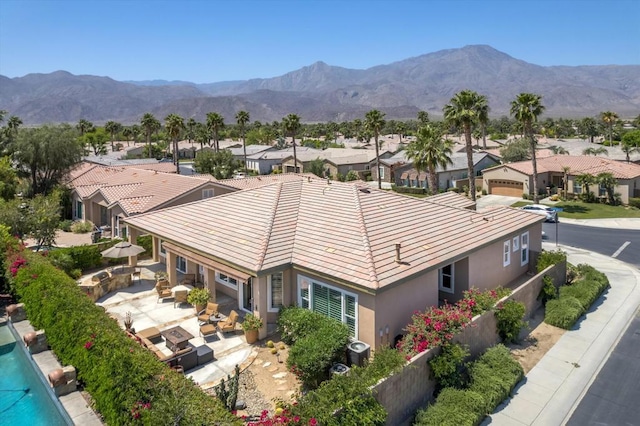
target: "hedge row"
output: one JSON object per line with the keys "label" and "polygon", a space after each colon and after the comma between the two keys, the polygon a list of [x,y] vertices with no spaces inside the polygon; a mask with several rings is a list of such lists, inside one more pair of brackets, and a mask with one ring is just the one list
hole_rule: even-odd
{"label": "hedge row", "polygon": [[76,368],[79,380],[92,397],[96,408],[107,424],[138,424],[141,420],[146,424],[239,424],[238,419],[223,408],[219,401],[207,395],[191,381],[182,375],[175,373],[132,339],[128,338],[119,325],[80,291],[75,281],[54,266],[42,255],[18,249],[16,244],[10,241],[5,229],[0,228],[0,249],[6,249],[5,269],[7,277],[12,283],[20,302],[24,303],[30,321],[36,329],[45,329],[50,347],[63,365],[72,365]]}
{"label": "hedge row", "polygon": [[548,301],[546,305],[545,316],[545,322],[552,325],[565,329],[570,329],[575,323],[591,306],[609,286],[609,282],[605,274],[598,271],[589,265],[582,264],[577,266],[577,270],[580,278],[570,285],[565,285],[560,288],[558,299]]}
{"label": "hedge row", "polygon": [[334,363],[344,361],[346,347],[350,334],[347,326],[341,322],[303,308],[293,306],[282,309],[277,324],[283,340],[291,346],[287,360],[287,365],[301,381],[305,389],[315,389],[325,380],[329,378],[329,370]]}
{"label": "hedge row", "polygon": [[393,191],[398,193],[419,194],[427,194],[429,193],[427,189],[426,188],[418,187],[412,187],[398,186],[392,183],[391,187]]}
{"label": "hedge row", "polygon": [[469,366],[470,383],[468,389],[445,388],[439,395],[435,403],[423,410],[418,411],[414,425],[427,426],[473,426],[479,424],[486,415],[492,412],[502,401],[508,397],[515,386],[522,378],[524,373],[519,363],[513,359],[508,349],[503,345],[496,345],[488,350],[476,361]]}

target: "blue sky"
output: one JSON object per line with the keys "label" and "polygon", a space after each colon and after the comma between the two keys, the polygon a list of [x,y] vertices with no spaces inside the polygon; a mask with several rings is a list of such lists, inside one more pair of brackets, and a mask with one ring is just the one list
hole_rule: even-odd
{"label": "blue sky", "polygon": [[108,76],[118,80],[183,80],[201,83],[277,76],[321,60],[331,65],[362,69],[444,49],[457,48],[471,44],[487,44],[516,58],[540,65],[577,65],[640,64],[640,0],[451,0],[447,1],[425,0],[287,0],[283,1],[165,0],[148,1],[138,0],[0,0],[0,74],[14,77],[36,72],[45,73],[63,69],[72,73]]}

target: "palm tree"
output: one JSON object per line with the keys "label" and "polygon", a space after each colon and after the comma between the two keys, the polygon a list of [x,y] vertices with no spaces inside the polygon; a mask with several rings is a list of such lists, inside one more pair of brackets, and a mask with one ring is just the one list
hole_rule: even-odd
{"label": "palm tree", "polygon": [[582,151],[582,155],[592,155],[596,156],[602,154],[604,154],[608,156],[608,151],[605,147],[601,147],[595,148],[592,147],[585,149]]}
{"label": "palm tree", "polygon": [[488,103],[485,96],[481,95],[482,98],[484,98],[484,103],[481,103],[479,109],[478,120],[480,127],[483,143],[483,149],[487,150],[486,141],[486,129],[489,119],[489,113],[490,109]]}
{"label": "palm tree", "polygon": [[429,115],[426,111],[422,111],[422,110],[417,113],[417,117],[419,124],[419,126],[424,126],[429,123]]}
{"label": "palm tree", "polygon": [[23,123],[23,122],[19,117],[15,116],[11,116],[7,121],[6,130],[6,135],[9,140],[9,141],[13,141],[17,135],[18,129]]}
{"label": "palm tree", "polygon": [[577,183],[585,187],[584,196],[581,198],[585,201],[588,202],[591,200],[590,185],[596,183],[595,177],[590,174],[587,173],[578,175],[575,179],[576,183]]}
{"label": "palm tree", "polygon": [[533,180],[534,204],[539,202],[538,186],[537,177],[538,179],[536,153],[536,141],[533,129],[533,125],[545,109],[541,102],[541,96],[530,93],[520,93],[511,104],[510,112],[519,123],[521,123],[524,136],[529,140],[533,173],[532,174]]}
{"label": "palm tree", "polygon": [[246,143],[245,132],[245,127],[250,120],[250,116],[248,112],[241,110],[235,116],[237,123],[240,128],[241,136],[243,141],[244,161],[244,165],[245,177],[248,173],[247,164]]}
{"label": "palm tree", "polygon": [[214,144],[214,148],[215,152],[219,152],[219,136],[220,132],[225,126],[224,122],[224,118],[218,113],[214,112],[206,113],[206,125],[208,129],[213,137]]}
{"label": "palm tree", "polygon": [[80,132],[80,136],[83,136],[86,132],[90,132],[93,127],[94,127],[93,123],[92,123],[85,119],[80,119],[76,127],[79,131]]}
{"label": "palm tree", "polygon": [[568,176],[570,171],[570,167],[568,166],[564,166],[562,167],[563,175],[563,188],[564,196],[565,200],[567,198],[568,188]]}
{"label": "palm tree", "polygon": [[209,144],[211,139],[210,130],[206,125],[201,123],[197,123],[195,133],[195,138],[196,142],[200,143],[200,150],[202,153],[205,144]]}
{"label": "palm tree", "polygon": [[638,146],[633,145],[629,143],[625,143],[624,140],[621,145],[621,149],[626,155],[626,159],[627,163],[630,163],[630,154],[636,152],[640,152],[640,147]]}
{"label": "palm tree", "polygon": [[558,155],[568,155],[569,153],[570,152],[563,147],[554,145],[549,148],[554,154]]}
{"label": "palm tree", "polygon": [[186,131],[186,136],[190,144],[193,144],[193,140],[195,136],[195,128],[197,124],[197,123],[193,117],[192,117],[187,120],[186,127],[187,133]]}
{"label": "palm tree", "polygon": [[295,138],[301,127],[300,122],[300,117],[295,114],[289,114],[283,118],[282,123],[285,136],[288,135],[292,137],[292,142],[294,158],[294,172],[297,173],[298,171],[297,157],[296,148]]}
{"label": "palm tree", "polygon": [[176,165],[177,173],[180,173],[179,165],[178,150],[178,141],[180,137],[181,132],[185,129],[184,119],[180,116],[176,114],[169,114],[165,119],[165,126],[168,136],[172,139],[173,143],[173,154],[174,164]]}
{"label": "palm tree", "polygon": [[127,142],[127,146],[131,145],[130,144],[130,140],[133,136],[134,135],[134,131],[132,127],[125,127],[122,131],[123,136],[126,138]]}
{"label": "palm tree", "polygon": [[596,178],[597,183],[606,190],[608,201],[610,205],[616,205],[615,194],[614,190],[616,185],[617,185],[617,181],[614,177],[612,173],[608,172],[604,172],[597,175]]}
{"label": "palm tree", "polygon": [[142,118],[140,123],[145,132],[147,145],[150,159],[153,156],[151,145],[151,135],[162,126],[160,123],[151,113],[145,113]]}
{"label": "palm tree", "polygon": [[448,104],[443,107],[444,117],[447,122],[457,127],[462,127],[465,135],[469,184],[469,191],[471,195],[471,199],[475,202],[476,198],[475,173],[474,172],[472,142],[472,126],[479,121],[482,110],[487,108],[486,103],[486,98],[474,91],[468,90],[464,90],[455,94]]}
{"label": "palm tree", "polygon": [[381,130],[385,124],[384,116],[386,115],[375,109],[366,113],[365,118],[365,122],[364,124],[366,131],[373,135],[375,143],[376,157],[376,168],[378,184],[378,189],[381,189],[381,178],[379,162],[379,145],[378,141]]}
{"label": "palm tree", "polygon": [[424,170],[427,172],[429,191],[433,194],[437,193],[439,187],[438,183],[436,170],[439,165],[446,170],[447,166],[452,163],[451,159],[453,143],[451,141],[442,139],[442,132],[428,124],[418,129],[416,141],[409,144],[406,153],[407,158],[412,160],[417,171]]}
{"label": "palm tree", "polygon": [[110,134],[111,146],[111,150],[113,153],[114,149],[114,141],[115,135],[121,131],[122,130],[122,126],[121,124],[114,121],[108,121],[105,125],[105,130]]}
{"label": "palm tree", "polygon": [[579,121],[578,125],[578,129],[581,135],[586,138],[589,138],[590,143],[594,143],[594,137],[599,134],[598,130],[598,123],[594,118],[590,117],[586,117]]}
{"label": "palm tree", "polygon": [[601,119],[605,124],[608,127],[609,145],[611,145],[612,137],[612,132],[613,126],[617,121],[619,119],[618,115],[614,112],[610,111],[606,111],[601,113]]}

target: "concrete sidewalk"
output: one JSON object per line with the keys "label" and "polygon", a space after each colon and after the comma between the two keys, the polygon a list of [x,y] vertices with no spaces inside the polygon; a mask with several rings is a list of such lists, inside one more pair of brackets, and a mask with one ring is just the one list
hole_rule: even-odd
{"label": "concrete sidewalk", "polygon": [[[587,263],[606,274],[612,287],[599,298],[587,313],[572,329],[566,332],[554,346],[526,376],[516,389],[512,398],[501,404],[491,416],[485,420],[482,424],[503,425],[560,425],[566,423],[602,367],[613,349],[628,326],[640,304],[640,271],[629,265],[606,256],[570,247],[560,246],[568,254],[568,261],[574,264]],[[551,250],[555,249],[555,245],[543,243],[543,248]]]}
{"label": "concrete sidewalk", "polygon": [[560,223],[564,223],[584,226],[608,228],[636,230],[640,230],[640,218],[621,218],[599,219],[572,219],[561,217],[560,219]]}

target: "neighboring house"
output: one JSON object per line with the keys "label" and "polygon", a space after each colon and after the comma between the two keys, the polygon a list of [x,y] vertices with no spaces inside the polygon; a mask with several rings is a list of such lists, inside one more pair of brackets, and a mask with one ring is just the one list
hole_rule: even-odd
{"label": "neighboring house", "polygon": [[209,178],[185,176],[131,167],[107,167],[95,165],[91,167],[83,166],[72,172],[67,183],[71,190],[72,216],[74,220],[89,220],[99,227],[113,229],[112,237],[124,237],[124,226],[121,221],[125,218],[134,215],[214,196],[215,187]]}
{"label": "neighboring house", "polygon": [[470,199],[464,196],[452,191],[448,191],[446,192],[440,193],[429,197],[424,200],[426,200],[433,203],[442,204],[450,207],[454,207],[472,210],[476,210],[476,203]]}
{"label": "neighboring house", "polygon": [[138,235],[152,235],[154,260],[165,262],[171,284],[177,283],[177,272],[196,273],[214,295],[219,292],[235,298],[240,312],[252,312],[265,320],[259,336],[266,337],[267,323],[275,324],[280,307],[296,304],[346,323],[353,337],[376,347],[391,343],[409,322],[414,311],[438,304],[443,300],[456,301],[470,287],[486,289],[509,285],[534,268],[536,255],[541,249],[542,216],[503,206],[485,214],[466,209],[389,192],[370,189],[368,185],[336,182],[302,175],[297,180],[269,184],[128,218],[129,238],[134,244]]}
{"label": "neighboring house", "polygon": [[[257,154],[274,150],[273,146],[267,145],[246,145],[247,160],[248,163],[249,156]],[[231,152],[236,160],[237,160],[244,164],[244,149],[240,143],[240,147],[236,147],[228,148]]]}
{"label": "neighboring house", "polygon": [[[438,179],[439,190],[443,190],[454,187],[463,188],[461,187],[468,184],[468,174],[467,157],[466,153],[453,153],[451,156],[452,164],[449,164],[446,169],[440,166],[436,168]],[[414,168],[412,163],[396,168],[395,179],[396,186],[415,187],[427,188],[428,184],[427,173],[423,170],[418,171]],[[500,164],[500,161],[493,155],[485,152],[473,154],[473,159],[474,173],[476,177],[481,176],[484,169]]]}
{"label": "neighboring house", "polygon": [[[277,150],[273,149],[264,151],[247,156],[247,169],[262,175],[266,175],[276,171],[283,171],[282,163],[284,158],[285,159],[293,156],[293,148],[285,148],[287,149]],[[296,155],[302,154],[319,153],[323,151],[308,147],[296,146]]]}
{"label": "neighboring house", "polygon": [[[396,183],[396,171],[404,167],[410,167],[410,160],[407,159],[406,154],[406,150],[401,150],[395,154],[379,159],[379,170],[381,182],[392,183]],[[368,164],[371,171],[371,177],[372,181],[377,181],[378,177],[378,170],[376,170],[376,159],[375,158]]]}
{"label": "neighboring house", "polygon": [[[604,172],[610,172],[618,182],[613,192],[619,193],[623,204],[629,204],[629,198],[640,197],[640,165],[618,161],[596,156],[580,156],[556,155],[548,157],[537,159],[538,183],[539,192],[547,194],[547,187],[563,188],[564,167],[568,167],[568,195],[580,195],[584,189],[576,181],[576,177],[582,174],[590,174],[594,176]],[[533,189],[533,173],[531,161],[523,161],[501,165],[483,171],[484,185],[490,194],[514,196],[520,197],[524,194],[531,194]],[[590,189],[598,198],[606,195],[604,189],[595,184]]]}
{"label": "neighboring house", "polygon": [[[370,173],[370,162],[376,158],[375,150],[363,149],[337,148],[330,148],[316,152],[297,153],[297,171],[302,172],[309,171],[309,167],[311,162],[318,159],[322,160],[326,176],[335,177],[339,175],[346,176],[351,171],[357,172],[360,178],[364,178],[366,174]],[[285,172],[291,172],[295,171],[293,154],[289,157],[282,160],[282,167]],[[384,151],[380,153],[380,158],[387,158],[392,155],[389,151]]]}

